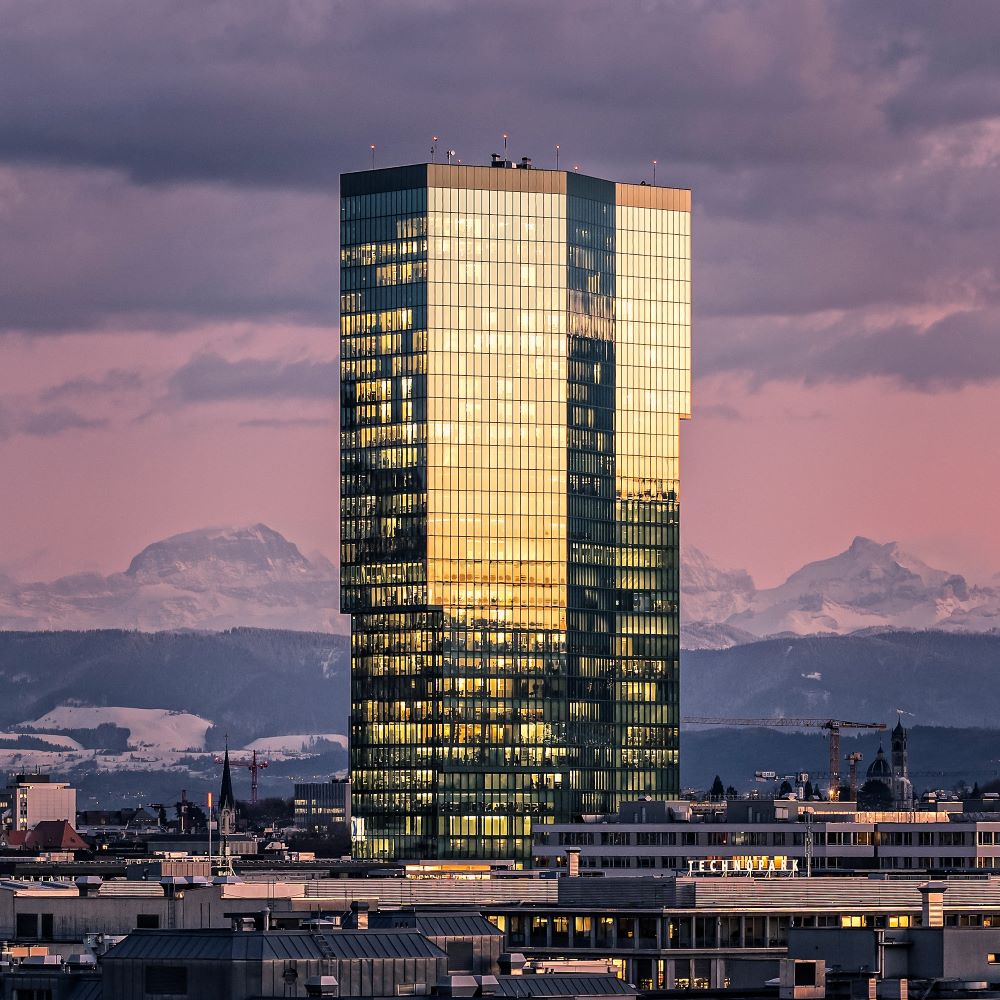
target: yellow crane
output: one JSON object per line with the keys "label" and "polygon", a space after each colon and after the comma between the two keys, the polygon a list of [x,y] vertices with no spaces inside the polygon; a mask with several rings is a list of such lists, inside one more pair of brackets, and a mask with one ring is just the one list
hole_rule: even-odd
{"label": "yellow crane", "polygon": [[681,723],[693,725],[712,725],[716,726],[770,728],[778,727],[799,728],[819,728],[829,732],[830,740],[829,774],[830,780],[829,797],[830,801],[838,801],[840,796],[840,745],[841,731],[846,729],[886,731],[887,727],[884,723],[873,723],[855,722],[833,719],[799,718],[777,718],[771,719],[684,717]]}

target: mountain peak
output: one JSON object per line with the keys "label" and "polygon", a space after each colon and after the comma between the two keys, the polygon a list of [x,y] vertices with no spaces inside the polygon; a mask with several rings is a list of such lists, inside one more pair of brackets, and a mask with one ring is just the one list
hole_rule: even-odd
{"label": "mountain peak", "polygon": [[896,542],[882,543],[861,535],[854,537],[847,551],[853,555],[868,554],[873,555],[885,553],[886,554],[892,554],[897,550],[898,546]]}
{"label": "mountain peak", "polygon": [[309,572],[309,563],[296,546],[278,532],[262,523],[246,526],[198,529],[174,535],[149,545],[133,558],[126,572],[128,577],[166,577],[182,572],[189,572],[195,567],[224,566],[243,572],[252,571],[272,573],[276,569],[297,572]]}

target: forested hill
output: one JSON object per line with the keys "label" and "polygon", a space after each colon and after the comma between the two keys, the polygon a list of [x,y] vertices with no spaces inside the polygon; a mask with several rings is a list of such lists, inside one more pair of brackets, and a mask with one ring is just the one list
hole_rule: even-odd
{"label": "forested hill", "polygon": [[345,732],[349,705],[349,639],[332,634],[260,629],[235,629],[224,632],[141,632],[117,630],[74,632],[0,632],[0,725],[9,727],[38,718],[60,705],[75,704],[163,709],[187,712],[212,720],[218,730],[226,730],[237,743],[263,735],[286,732]]}
{"label": "forested hill", "polygon": [[686,651],[682,653],[682,714],[689,716],[752,717],[830,717],[858,721],[895,723],[897,711],[902,711],[905,725],[1000,728],[1000,633],[976,634],[896,630],[838,636],[775,638],[719,650]]}

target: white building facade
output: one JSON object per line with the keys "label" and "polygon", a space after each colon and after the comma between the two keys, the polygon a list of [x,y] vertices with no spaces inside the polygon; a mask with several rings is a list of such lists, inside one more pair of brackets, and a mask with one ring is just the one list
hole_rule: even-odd
{"label": "white building facade", "polygon": [[0,792],[0,827],[23,831],[31,830],[41,821],[66,821],[75,826],[76,820],[76,790],[65,783],[53,782],[45,775],[17,775],[13,784]]}
{"label": "white building facade", "polygon": [[[616,817],[592,817],[587,821],[565,824],[541,824],[534,829],[531,865],[538,870],[566,869],[571,851],[578,852],[580,874],[641,875],[663,872],[735,871],[773,867],[774,872],[841,870],[951,871],[955,870],[1000,869],[1000,812],[964,814],[959,803],[943,803],[914,812],[858,812],[852,803],[811,803],[777,800],[770,802],[735,802],[700,808],[686,802],[652,802],[627,804]],[[715,861],[728,863],[706,868],[701,864]]]}

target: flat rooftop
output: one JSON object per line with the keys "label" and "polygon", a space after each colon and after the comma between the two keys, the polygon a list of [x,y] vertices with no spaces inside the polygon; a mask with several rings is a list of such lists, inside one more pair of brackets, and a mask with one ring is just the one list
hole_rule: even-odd
{"label": "flat rooftop", "polygon": [[423,187],[504,191],[572,195],[606,201],[625,206],[691,212],[691,189],[639,183],[617,182],[573,171],[554,170],[531,167],[523,168],[515,164],[508,166],[477,166],[461,164],[421,163],[346,173],[341,175],[341,196],[346,197]]}

